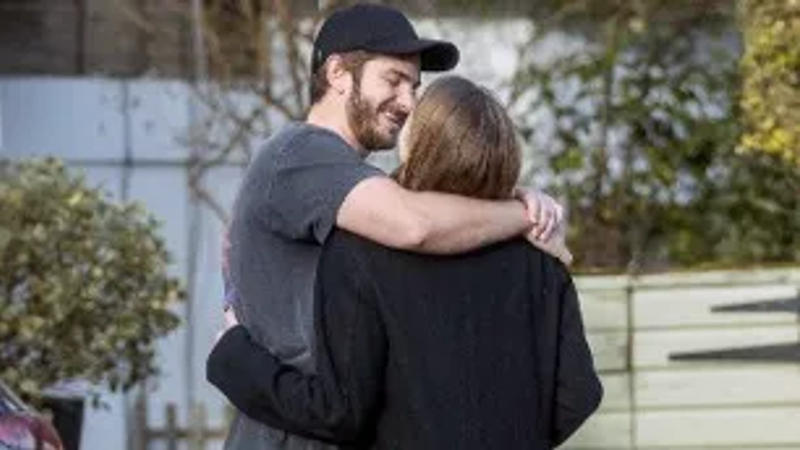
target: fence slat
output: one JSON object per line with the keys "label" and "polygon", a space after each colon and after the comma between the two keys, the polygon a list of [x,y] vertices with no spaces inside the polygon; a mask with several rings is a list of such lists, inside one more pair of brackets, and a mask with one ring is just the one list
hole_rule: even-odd
{"label": "fence slat", "polygon": [[166,428],[167,450],[177,450],[178,446],[178,440],[179,438],[177,424],[177,420],[176,405],[173,403],[168,403],[166,411],[166,415],[167,419]]}
{"label": "fence slat", "polygon": [[205,405],[201,403],[195,403],[190,410],[189,435],[189,441],[190,449],[195,450],[205,450],[205,444],[206,438],[205,434],[206,426],[206,412]]}
{"label": "fence slat", "polygon": [[131,450],[148,450],[148,444],[149,440],[148,433],[147,403],[146,400],[145,389],[141,388],[140,392],[136,396],[134,408],[134,418],[133,420]]}

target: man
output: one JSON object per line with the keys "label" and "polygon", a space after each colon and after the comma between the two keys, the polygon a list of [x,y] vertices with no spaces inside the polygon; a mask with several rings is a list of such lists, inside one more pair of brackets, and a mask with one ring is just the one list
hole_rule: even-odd
{"label": "man", "polygon": [[[523,192],[522,201],[486,201],[435,193],[407,191],[361,159],[369,151],[393,147],[404,121],[413,108],[420,70],[448,70],[455,66],[460,55],[452,43],[418,38],[410,23],[399,11],[379,5],[359,5],[338,11],[326,20],[315,39],[312,57],[311,107],[305,122],[289,124],[267,141],[248,169],[236,202],[230,232],[230,276],[239,298],[234,303],[235,312],[257,342],[274,352],[281,360],[312,373],[314,369],[310,352],[313,336],[313,287],[321,246],[335,226],[390,247],[428,253],[457,253],[523,234],[540,244],[559,223],[562,210],[547,197]],[[266,427],[238,413],[225,445],[229,449],[326,448],[324,444]]]}

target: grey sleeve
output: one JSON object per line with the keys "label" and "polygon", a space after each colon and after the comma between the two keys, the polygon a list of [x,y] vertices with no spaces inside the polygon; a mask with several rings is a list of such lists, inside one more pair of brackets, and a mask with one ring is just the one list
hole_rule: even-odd
{"label": "grey sleeve", "polygon": [[339,208],[347,195],[355,185],[366,178],[385,175],[382,171],[365,163],[352,148],[347,147],[341,140],[325,135],[311,134],[298,137],[291,142],[278,157],[276,168],[265,197],[262,209],[259,213],[266,221],[270,229],[291,239],[315,241],[320,244],[324,242],[335,225]]}

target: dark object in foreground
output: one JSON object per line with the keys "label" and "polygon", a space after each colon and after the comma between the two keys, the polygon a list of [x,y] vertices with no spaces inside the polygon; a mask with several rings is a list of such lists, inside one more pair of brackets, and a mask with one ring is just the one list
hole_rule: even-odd
{"label": "dark object in foreground", "polygon": [[51,423],[23,402],[0,380],[0,450],[63,450],[62,443]]}
{"label": "dark object in foreground", "polygon": [[64,450],[80,450],[81,437],[82,433],[85,401],[83,397],[48,397],[44,399],[42,408],[52,414],[52,424],[60,437]]}

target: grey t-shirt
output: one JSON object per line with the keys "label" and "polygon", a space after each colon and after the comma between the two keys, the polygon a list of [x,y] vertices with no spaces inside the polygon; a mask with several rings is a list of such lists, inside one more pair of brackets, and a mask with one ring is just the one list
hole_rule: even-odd
{"label": "grey t-shirt", "polygon": [[[313,289],[317,265],[323,243],[335,225],[338,209],[346,196],[356,184],[369,177],[384,176],[383,172],[365,163],[354,149],[333,132],[305,123],[291,123],[275,134],[267,141],[248,168],[236,201],[230,231],[230,276],[239,298],[234,305],[238,317],[256,340],[286,362],[310,372],[314,370],[310,352],[313,345]],[[237,412],[225,445],[229,450],[311,449],[332,448],[326,445],[269,428]]]}

